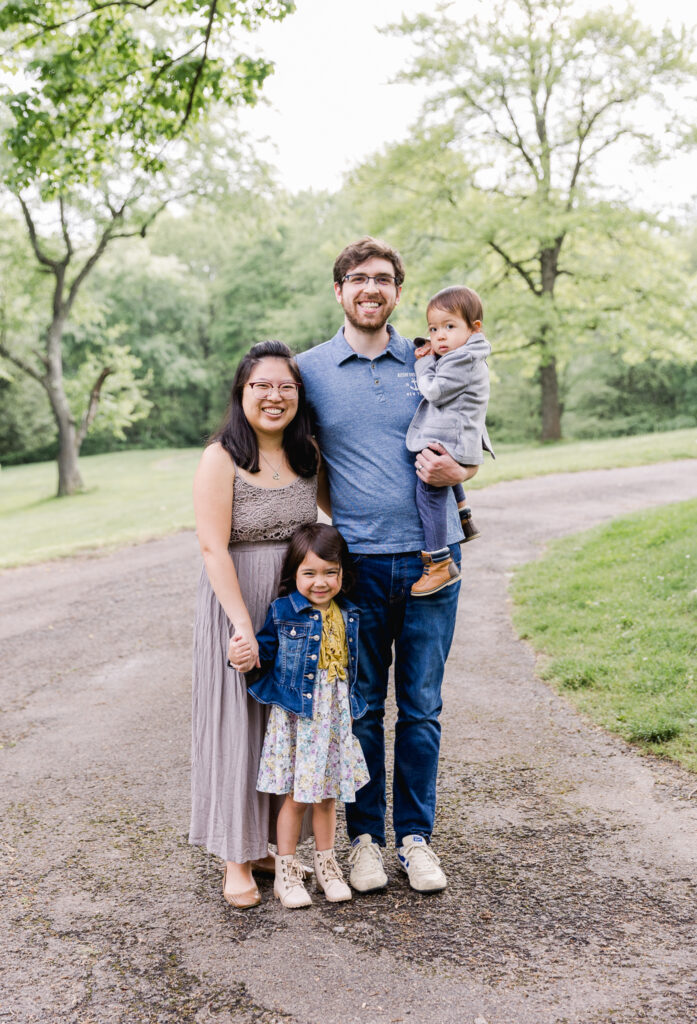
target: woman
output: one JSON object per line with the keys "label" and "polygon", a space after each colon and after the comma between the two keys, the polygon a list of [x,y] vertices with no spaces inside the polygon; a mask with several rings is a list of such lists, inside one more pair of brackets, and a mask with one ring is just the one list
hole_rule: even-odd
{"label": "woman", "polygon": [[273,857],[269,858],[267,841],[275,839],[275,820],[281,800],[256,791],[256,780],[268,709],[247,696],[245,678],[227,666],[231,636],[239,633],[258,652],[255,633],[263,624],[270,602],[276,598],[280,570],[290,535],[300,525],[317,520],[318,451],[313,441],[299,372],[288,347],[277,340],[255,344],[237,367],[225,422],[203,453],[194,479],[194,507],[198,537],[204,560],[197,598],[194,635],[192,734],[192,812],[190,843],[201,844],[226,862],[223,890],[227,902],[241,909],[259,904],[261,898],[252,874],[252,865],[273,871]]}

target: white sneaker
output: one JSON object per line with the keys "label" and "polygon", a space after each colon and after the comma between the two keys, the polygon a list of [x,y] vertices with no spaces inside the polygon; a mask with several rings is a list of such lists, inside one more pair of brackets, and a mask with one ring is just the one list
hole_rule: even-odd
{"label": "white sneaker", "polygon": [[403,844],[398,850],[398,859],[400,868],[408,875],[410,885],[414,890],[425,893],[431,893],[444,890],[447,885],[447,879],[440,866],[440,861],[427,842],[425,838],[419,835],[408,835],[403,838]]}
{"label": "white sneaker", "polygon": [[285,856],[275,855],[275,862],[276,868],[275,873],[274,894],[281,902],[283,906],[293,909],[311,905],[312,901],[304,886],[304,874],[302,866],[293,853]]}
{"label": "white sneaker", "polygon": [[387,876],[384,870],[381,849],[372,839],[371,834],[362,834],[353,841],[349,857],[351,868],[349,879],[350,885],[359,892],[372,892],[385,888],[387,884]]}
{"label": "white sneaker", "polygon": [[346,883],[340,868],[335,858],[334,849],[323,851],[314,851],[314,866],[317,885],[324,892],[326,899],[330,902],[337,902],[351,900],[352,896],[350,888]]}

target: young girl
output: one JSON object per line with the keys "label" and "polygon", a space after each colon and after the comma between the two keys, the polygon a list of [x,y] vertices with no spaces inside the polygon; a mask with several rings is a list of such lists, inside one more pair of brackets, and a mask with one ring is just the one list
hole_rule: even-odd
{"label": "young girl", "polygon": [[349,552],[341,534],[331,526],[315,523],[300,527],[291,538],[281,574],[280,597],[273,602],[262,630],[257,635],[260,655],[256,661],[247,642],[233,638],[231,660],[236,669],[247,672],[249,693],[259,702],[273,705],[267,727],[257,781],[258,791],[287,795],[277,819],[277,843],[274,893],[289,909],[310,905],[311,899],[304,885],[303,870],[295,855],[304,811],[311,804],[315,845],[314,864],[317,883],[330,902],[349,900],[352,895],[334,856],[336,799],[353,803],[356,791],[369,780],[368,771],[359,742],[352,734],[351,719],[363,716],[368,706],[356,689],[358,610],[343,597],[342,588],[350,584]]}
{"label": "young girl", "polygon": [[[483,448],[493,455],[485,425],[489,388],[489,378],[486,358],[492,349],[481,331],[483,314],[481,301],[477,293],[467,287],[450,287],[432,296],[427,307],[428,339],[415,339],[417,384],[423,397],[408,429],[406,443],[409,451],[420,452],[437,442],[472,476],[483,461]],[[417,478],[416,500],[424,531],[427,551],[422,552],[425,573],[410,589],[413,596],[427,596],[457,581],[460,575],[447,546],[447,505],[450,488],[431,485]],[[466,542],[480,535],[473,523],[462,485],[453,487]]]}

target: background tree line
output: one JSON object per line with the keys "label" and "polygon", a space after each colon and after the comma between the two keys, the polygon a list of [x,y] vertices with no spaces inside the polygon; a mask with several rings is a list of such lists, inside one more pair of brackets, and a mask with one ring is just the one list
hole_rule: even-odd
{"label": "background tree line", "polygon": [[[257,163],[241,135],[215,131],[227,116],[218,105],[199,109],[199,125],[164,162],[152,163],[158,142],[172,133],[170,112],[185,116],[194,67],[183,78],[182,93],[148,122],[152,145],[132,173],[139,183],[119,245],[105,247],[84,278],[60,329],[65,394],[75,424],[90,422],[82,450],[200,444],[220,418],[237,358],[256,340],[274,335],[301,349],[332,336],[340,320],[331,287],[331,262],[346,240],[363,233],[380,234],[399,247],[409,268],[404,295],[393,321],[407,337],[422,332],[426,298],[441,287],[465,281],[481,292],[493,350],[490,422],[495,438],[510,441],[605,436],[697,425],[697,224],[689,211],[678,221],[634,208],[630,175],[637,162],[664,159],[695,144],[694,114],[675,95],[697,79],[694,39],[687,33],[653,33],[629,15],[606,11],[573,16],[564,0],[500,0],[480,19],[458,26],[443,9],[392,28],[415,39],[415,59],[405,78],[428,83],[432,95],[409,139],[388,147],[354,171],[338,193],[287,195],[272,185],[272,172]],[[61,431],[41,380],[40,339],[47,334],[61,252],[90,254],[111,222],[108,203],[96,217],[95,202],[104,198],[104,165],[67,167],[36,129],[30,150],[16,141],[17,115],[5,133],[5,183],[20,205],[4,204],[0,217],[0,418],[0,460],[8,463],[55,456]],[[626,195],[609,195],[603,184],[601,160],[609,153],[626,169]],[[38,243],[23,205],[31,199],[57,204],[53,222],[44,220]],[[248,67],[233,82],[237,102],[264,79],[262,70]],[[34,159],[31,181],[18,174],[17,146],[24,160]],[[654,131],[645,128],[649,107]]]}

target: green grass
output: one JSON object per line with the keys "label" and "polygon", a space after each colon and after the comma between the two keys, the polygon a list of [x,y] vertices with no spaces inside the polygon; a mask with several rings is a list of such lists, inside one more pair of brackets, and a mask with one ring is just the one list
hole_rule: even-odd
{"label": "green grass", "polygon": [[697,458],[697,428],[610,439],[565,442],[543,445],[495,445],[497,458],[494,462],[488,457],[476,477],[466,485],[469,490],[502,481],[565,472],[643,465],[685,458]]}
{"label": "green grass", "polygon": [[517,571],[512,585],[515,627],[542,655],[541,676],[596,722],[650,752],[675,759],[694,772],[697,768],[697,501],[690,501],[616,520],[609,525],[553,543],[544,559],[527,564]]}
{"label": "green grass", "polygon": [[[82,458],[80,464],[87,491],[69,498],[56,499],[56,465],[51,462],[4,468],[0,473],[0,567],[43,561],[85,550],[114,547],[145,540],[194,526],[190,486],[200,454],[199,448],[174,450],[132,451]],[[498,481],[558,472],[637,465],[697,456],[697,429],[616,439],[538,446],[498,445],[496,462],[489,459],[471,485],[476,489]]]}
{"label": "green grass", "polygon": [[133,451],[81,458],[80,469],[87,488],[84,492],[67,498],[56,499],[57,473],[55,462],[4,468],[0,473],[0,567],[43,561],[92,549],[103,549],[147,540],[193,526],[192,479],[200,454],[198,449]]}

